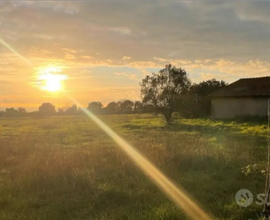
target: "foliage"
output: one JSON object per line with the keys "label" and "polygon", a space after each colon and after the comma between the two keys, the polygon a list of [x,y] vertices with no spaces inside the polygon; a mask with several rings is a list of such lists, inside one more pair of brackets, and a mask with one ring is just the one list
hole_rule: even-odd
{"label": "foliage", "polygon": [[64,108],[58,108],[57,110],[58,114],[63,115],[65,112]]}
{"label": "foliage", "polygon": [[130,100],[120,100],[122,101],[114,102],[110,102],[104,109],[103,107],[103,112],[106,114],[126,114],[143,113],[147,113],[152,112],[152,110],[147,108],[141,101],[136,101],[134,102]]}
{"label": "foliage", "polygon": [[219,81],[213,78],[213,79],[205,81],[203,81],[198,84],[193,84],[190,89],[192,94],[196,95],[198,97],[204,97],[228,85],[227,84],[224,80]]}
{"label": "foliage", "polygon": [[155,109],[156,112],[161,113],[164,117],[167,123],[170,124],[172,120],[172,113],[178,110],[179,106],[183,107],[183,97],[188,94],[191,83],[190,79],[189,79],[185,70],[180,68],[176,68],[170,64],[165,66],[165,68],[161,70],[157,73],[153,73],[152,75],[148,75],[142,80],[141,85],[141,89],[142,103],[152,105]]}
{"label": "foliage", "polygon": [[55,108],[55,106],[53,104],[49,103],[43,103],[39,108],[39,113],[42,115],[54,115],[56,111]]}
{"label": "foliage", "polygon": [[198,117],[209,116],[211,113],[211,99],[208,95],[228,85],[225,81],[221,80],[222,81],[219,81],[213,78],[213,79],[205,81],[203,81],[197,84],[193,84],[190,89],[190,93],[192,98],[192,103],[191,101],[189,105],[192,110],[190,112],[194,113],[190,116],[194,117]]}
{"label": "foliage", "polygon": [[19,115],[19,114],[18,110],[17,110],[13,108],[6,108],[5,112],[5,116],[8,117],[20,116]]}
{"label": "foliage", "polygon": [[27,113],[25,109],[26,108],[20,107],[16,109],[12,107],[13,108],[6,108],[5,112],[0,113],[0,118],[1,116],[1,115],[7,117],[13,117],[26,116]]}
{"label": "foliage", "polygon": [[23,115],[27,113],[25,109],[26,108],[20,107],[18,109],[18,113],[21,115]]}
{"label": "foliage", "polygon": [[102,113],[103,104],[101,102],[93,101],[95,102],[90,102],[88,105],[87,109],[92,112],[98,114],[98,113]]}
{"label": "foliage", "polygon": [[134,113],[143,113],[144,111],[143,107],[144,107],[141,101],[135,101],[134,104]]}
{"label": "foliage", "polygon": [[108,103],[108,105],[104,108],[104,112],[107,114],[116,114],[120,112],[120,107],[118,102],[112,102]]}
{"label": "foliage", "polygon": [[73,105],[69,107],[65,110],[65,114],[71,115],[75,115],[78,114],[78,109],[76,105]]}
{"label": "foliage", "polygon": [[[211,112],[211,100],[209,94],[227,85],[224,81],[218,81],[215,79],[201,82],[197,84],[192,84],[185,70],[181,68],[176,68],[170,64],[165,66],[165,68],[156,73],[146,76],[141,83],[141,91],[142,101],[123,100],[111,102],[104,107],[102,103],[98,101],[90,102],[87,108],[95,114],[131,114],[154,113],[156,114],[161,113],[164,117],[167,123],[170,124],[173,120],[173,113],[178,112],[181,116],[181,118],[195,118],[209,116]],[[50,103],[43,103],[39,108],[39,112],[27,112],[22,106],[17,109],[11,108],[7,108],[5,112],[0,112],[0,117],[36,116],[40,115],[71,115],[84,114],[76,105],[70,104],[58,109],[56,114],[55,106]]]}
{"label": "foliage", "polygon": [[267,164],[265,163],[259,163],[257,164],[250,164],[242,168],[242,173],[246,175],[246,176],[253,173],[258,172],[262,174],[266,174],[266,172]]}
{"label": "foliage", "polygon": [[120,105],[120,112],[124,114],[129,114],[133,112],[134,104],[131,100],[124,100],[119,103]]}

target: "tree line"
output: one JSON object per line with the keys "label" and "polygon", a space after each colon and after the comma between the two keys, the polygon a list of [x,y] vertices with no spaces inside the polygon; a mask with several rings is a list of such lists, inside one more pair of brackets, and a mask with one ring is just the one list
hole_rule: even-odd
{"label": "tree line", "polygon": [[[87,107],[87,109],[96,114],[126,114],[153,113],[162,114],[167,123],[171,123],[173,119],[173,113],[178,112],[182,117],[191,118],[210,116],[211,112],[211,100],[208,95],[217,90],[226,86],[227,84],[224,80],[219,81],[213,78],[209,80],[198,83],[193,83],[185,70],[168,64],[158,72],[145,76],[140,83],[141,91],[141,101],[123,100],[111,102],[105,106],[99,101],[90,102]],[[83,114],[82,110],[75,105],[71,105],[58,109],[51,103],[43,103],[36,112],[28,112],[22,107],[16,108],[8,108],[4,111],[0,111],[0,116],[12,117],[17,116],[33,116],[66,115],[76,115]]]}
{"label": "tree line", "polygon": [[[149,113],[153,112],[151,106],[143,105],[141,101],[123,100],[115,101],[108,103],[105,107],[101,102],[97,101],[90,102],[86,108],[92,112],[96,114],[132,114],[145,113]],[[49,103],[43,103],[39,106],[38,111],[27,112],[25,108],[21,107],[15,108],[6,108],[5,111],[0,111],[0,116],[10,117],[31,116],[51,116],[56,115],[54,116],[61,115],[79,115],[84,113],[81,108],[76,105],[68,105],[64,107],[58,108],[54,104],[47,102]]]}
{"label": "tree line", "polygon": [[170,124],[173,120],[173,113],[176,112],[180,113],[182,117],[192,118],[199,117],[209,116],[211,113],[211,99],[208,95],[219,89],[224,88],[227,84],[224,80],[219,81],[215,79],[205,81],[198,83],[193,83],[189,77],[185,69],[175,67],[169,64],[159,71],[159,72],[148,75],[144,78],[140,84],[141,88],[142,103],[152,106],[155,112],[163,115],[167,123]]}

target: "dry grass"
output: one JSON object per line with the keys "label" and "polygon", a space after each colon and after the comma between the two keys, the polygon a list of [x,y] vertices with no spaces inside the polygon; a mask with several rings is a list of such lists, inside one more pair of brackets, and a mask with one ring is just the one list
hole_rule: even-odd
{"label": "dry grass", "polygon": [[[103,132],[86,117],[55,117],[36,119],[27,118],[7,119],[0,119],[0,219],[7,220],[34,219],[67,220],[71,219],[128,220],[175,220],[186,219],[183,213],[168,200],[155,186]],[[265,160],[266,144],[266,127],[261,123],[243,123],[212,121],[204,119],[196,120],[183,120],[178,124],[171,127],[164,126],[161,119],[146,115],[120,115],[116,116],[103,116],[104,121],[145,155],[168,176],[188,191],[190,195],[202,204],[204,208],[218,219],[256,219],[262,207],[254,205],[245,209],[238,207],[234,201],[234,195],[240,188],[247,188],[254,192],[263,192],[264,178],[261,174],[256,173],[246,176],[241,172],[241,168],[249,164],[254,164]]]}

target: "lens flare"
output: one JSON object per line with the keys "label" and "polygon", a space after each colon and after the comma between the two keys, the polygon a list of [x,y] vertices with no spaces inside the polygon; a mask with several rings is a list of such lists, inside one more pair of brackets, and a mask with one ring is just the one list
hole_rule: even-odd
{"label": "lens flare", "polygon": [[88,110],[84,108],[81,104],[71,97],[69,97],[76,105],[80,107],[85,114],[91,119],[110,137],[115,141],[118,145],[136,164],[136,165],[140,167],[144,173],[148,175],[159,188],[173,201],[192,219],[201,220],[211,220],[212,218],[201,208],[194,202],[190,198],[186,192],[178,186],[178,187],[170,180],[159,170],[148,160],[140,153],[117,134],[103,122],[97,117]]}

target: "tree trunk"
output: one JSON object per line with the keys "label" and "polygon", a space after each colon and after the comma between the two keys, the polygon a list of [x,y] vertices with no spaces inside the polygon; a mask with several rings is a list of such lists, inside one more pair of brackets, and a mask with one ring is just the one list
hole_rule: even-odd
{"label": "tree trunk", "polygon": [[162,114],[164,115],[167,125],[170,125],[172,121],[172,113],[171,112],[167,112]]}

